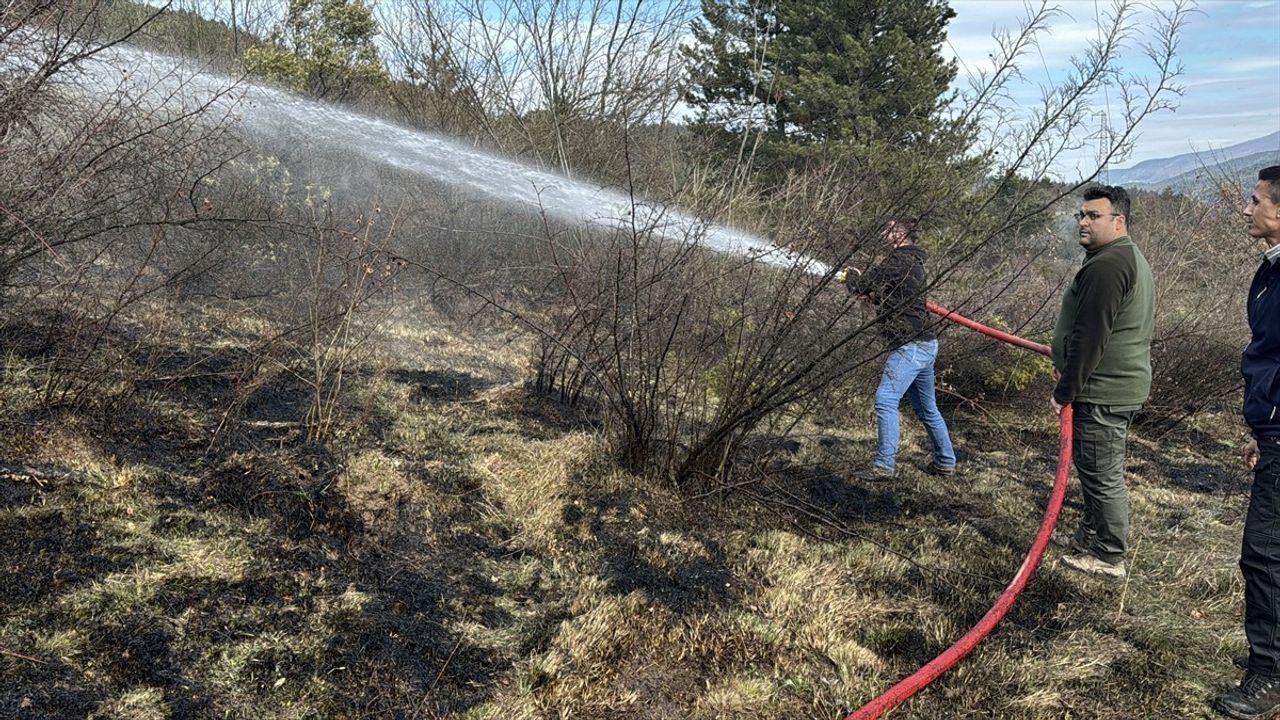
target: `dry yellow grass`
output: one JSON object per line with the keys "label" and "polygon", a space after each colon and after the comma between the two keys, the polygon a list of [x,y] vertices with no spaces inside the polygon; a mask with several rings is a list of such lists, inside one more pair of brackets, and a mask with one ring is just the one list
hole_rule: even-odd
{"label": "dry yellow grass", "polygon": [[473,467],[483,479],[485,493],[490,499],[489,512],[498,520],[512,524],[514,532],[510,542],[514,546],[522,546],[542,555],[553,556],[559,554],[558,536],[562,533],[564,508],[576,483],[580,485],[599,463],[602,447],[599,438],[583,433],[574,433],[554,440],[530,443],[517,441],[475,459]]}
{"label": "dry yellow grass", "polygon": [[172,711],[165,699],[163,690],[155,687],[142,687],[128,690],[118,697],[102,703],[98,710],[88,715],[88,720],[166,720],[172,717]]}
{"label": "dry yellow grass", "polygon": [[[28,697],[43,717],[200,718],[385,717],[428,718],[837,718],[888,687],[957,638],[984,612],[1016,568],[1038,524],[1053,458],[1053,427],[1041,417],[951,415],[957,441],[976,456],[962,476],[940,480],[913,471],[910,460],[924,456],[921,433],[907,421],[902,473],[890,483],[859,484],[846,471],[867,461],[872,437],[865,408],[839,426],[799,425],[800,450],[744,489],[694,498],[613,468],[600,437],[566,409],[532,396],[519,383],[524,355],[505,338],[452,335],[440,317],[416,324],[397,319],[383,357],[355,382],[350,410],[362,425],[334,448],[307,448],[285,432],[263,437],[249,426],[242,446],[206,458],[204,432],[219,419],[180,395],[158,397],[153,407],[177,440],[147,454],[94,440],[95,419],[78,417],[12,434],[4,443],[13,458],[87,472],[92,482],[1,480],[7,501],[0,509],[12,588],[0,615],[0,646],[48,664],[3,657],[5,697]],[[1207,424],[1175,440],[1135,439],[1132,484],[1134,554],[1127,583],[1096,581],[1062,567],[1053,548],[1011,615],[971,657],[899,712],[903,717],[1013,719],[1207,717],[1206,697],[1235,680],[1228,658],[1241,650],[1238,548],[1243,486],[1217,470],[1232,433]],[[1,395],[19,398],[32,379],[11,363]],[[1078,515],[1078,488],[1072,488],[1063,522]],[[139,431],[138,449],[164,438]]]}

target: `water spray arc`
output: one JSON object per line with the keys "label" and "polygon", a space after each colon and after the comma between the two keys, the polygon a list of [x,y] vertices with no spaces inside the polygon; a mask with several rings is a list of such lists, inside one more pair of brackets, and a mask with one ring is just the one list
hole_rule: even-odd
{"label": "water spray arc", "polygon": [[210,115],[233,115],[243,132],[314,149],[346,154],[432,180],[495,203],[524,208],[572,224],[605,229],[635,227],[665,237],[694,240],[710,249],[751,258],[776,267],[799,265],[821,273],[829,269],[751,233],[722,225],[582,179],[575,179],[497,155],[437,134],[409,128],[258,83],[203,71],[187,60],[122,45],[104,49],[82,64],[81,91],[89,95],[110,87],[125,90],[140,107],[176,113],[207,105]]}

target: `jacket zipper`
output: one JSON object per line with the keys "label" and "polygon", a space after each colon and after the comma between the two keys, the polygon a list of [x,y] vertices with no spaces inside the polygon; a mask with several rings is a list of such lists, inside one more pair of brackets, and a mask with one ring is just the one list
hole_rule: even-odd
{"label": "jacket zipper", "polygon": [[1261,298],[1275,283],[1275,278],[1268,278],[1268,281],[1264,283],[1262,287],[1254,298],[1255,301]]}

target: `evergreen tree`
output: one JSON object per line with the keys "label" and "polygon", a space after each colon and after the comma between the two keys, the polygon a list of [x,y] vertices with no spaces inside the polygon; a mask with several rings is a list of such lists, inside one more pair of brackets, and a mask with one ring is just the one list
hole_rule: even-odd
{"label": "evergreen tree", "polygon": [[697,111],[696,126],[723,141],[731,155],[759,143],[761,152],[776,159],[798,153],[806,156],[805,148],[828,150],[874,143],[900,148],[927,141],[938,127],[938,111],[956,71],[954,64],[943,59],[939,51],[954,13],[944,0],[702,0],[703,18],[692,26],[696,45],[685,52],[693,64],[693,82],[684,99]]}
{"label": "evergreen tree", "polygon": [[389,80],[374,43],[379,28],[370,7],[361,0],[290,0],[286,21],[273,32],[271,45],[252,48],[245,53],[245,62],[250,71],[283,83],[301,92],[307,92],[316,97],[343,100],[370,87],[381,86]]}

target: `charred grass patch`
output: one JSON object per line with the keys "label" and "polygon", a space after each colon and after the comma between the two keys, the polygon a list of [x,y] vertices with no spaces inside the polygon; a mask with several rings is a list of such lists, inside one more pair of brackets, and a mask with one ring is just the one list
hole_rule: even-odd
{"label": "charred grass patch", "polygon": [[[907,420],[899,477],[879,484],[852,480],[852,470],[869,461],[874,430],[867,407],[854,406],[843,424],[798,424],[791,433],[746,446],[735,482],[696,493],[621,472],[612,462],[591,414],[538,396],[520,384],[522,356],[509,344],[435,329],[394,326],[387,344],[406,352],[381,357],[353,376],[347,432],[328,444],[310,443],[292,427],[302,413],[285,378],[268,378],[230,414],[233,366],[205,360],[216,375],[155,384],[106,409],[90,406],[51,414],[20,401],[2,443],[7,461],[72,471],[56,478],[12,474],[0,478],[0,649],[0,718],[562,717],[715,718],[839,717],[891,685],[954,641],[985,612],[1022,560],[1049,494],[1056,442],[1053,422],[1013,408],[950,412],[958,446],[970,455],[960,475],[939,480],[914,468],[927,459],[922,432]],[[1242,649],[1237,551],[1244,479],[1226,468],[1234,429],[1208,420],[1178,436],[1134,438],[1130,477],[1134,552],[1127,581],[1097,581],[1062,566],[1053,547],[1010,615],[975,653],[900,712],[919,718],[1207,717],[1206,697],[1235,680],[1228,659]],[[20,353],[9,353],[1,391],[6,398],[27,398],[38,373]],[[1078,488],[1072,487],[1061,524],[1079,517]]]}

